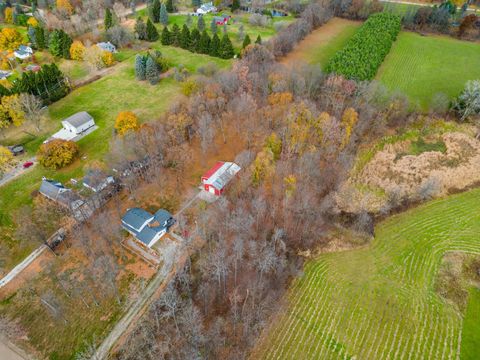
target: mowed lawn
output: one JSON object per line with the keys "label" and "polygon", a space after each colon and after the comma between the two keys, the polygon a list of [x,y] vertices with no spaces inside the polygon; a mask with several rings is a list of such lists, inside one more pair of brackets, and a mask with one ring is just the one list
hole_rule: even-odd
{"label": "mowed lawn", "polygon": [[468,305],[466,312],[466,317],[463,325],[462,336],[462,343],[461,360],[476,360],[480,358],[480,289],[475,287],[470,290]]}
{"label": "mowed lawn", "polygon": [[[114,121],[119,112],[127,110],[135,112],[141,122],[155,121],[172,104],[180,92],[181,84],[170,78],[163,79],[159,84],[153,86],[145,82],[136,81],[134,74],[134,56],[117,66],[113,73],[71,92],[68,96],[49,106],[50,123],[48,127],[56,130],[61,128],[61,120],[80,111],[87,111],[93,116],[99,128],[78,142],[81,152],[80,158],[68,167],[55,171],[45,169],[38,164],[33,170],[0,187],[0,272],[10,269],[29,253],[36,244],[32,244],[26,239],[14,239],[15,223],[14,225],[15,212],[23,205],[29,205],[32,200],[32,195],[38,190],[43,176],[64,182],[81,177],[89,163],[96,159],[102,161],[109,148],[110,141],[114,134]],[[214,61],[221,68],[228,67],[232,62],[171,47],[163,47],[158,42],[151,46],[158,49],[176,65],[183,64],[192,74],[200,67]],[[28,143],[28,148],[33,153],[49,135],[43,135]]]}
{"label": "mowed lawn", "polygon": [[422,36],[416,33],[402,32],[399,36],[378,72],[376,78],[386,85],[390,90],[398,90],[408,95],[413,102],[417,102],[426,110],[434,95],[441,92],[452,98],[458,96],[468,80],[480,79],[480,44],[466,41],[457,40],[450,37],[436,36]]}
{"label": "mowed lawn", "polygon": [[[454,359],[460,356],[462,344],[462,323],[469,324],[465,336],[477,336],[471,332],[479,329],[478,298],[466,313],[466,321],[457,307],[447,302],[435,292],[434,285],[438,268],[442,258],[448,251],[460,251],[480,254],[480,188],[468,192],[433,201],[385,220],[376,227],[376,237],[368,247],[349,251],[324,254],[307,263],[303,276],[294,282],[288,296],[288,303],[285,310],[262,338],[253,357],[265,359]],[[478,360],[480,348],[466,344]]]}
{"label": "mowed lawn", "polygon": [[303,61],[312,64],[319,64],[322,68],[327,64],[336,52],[340,50],[355,33],[361,25],[361,22],[354,21],[338,18],[333,18],[327,23],[310,34],[289,54],[281,60],[282,63],[295,65],[298,61]]}

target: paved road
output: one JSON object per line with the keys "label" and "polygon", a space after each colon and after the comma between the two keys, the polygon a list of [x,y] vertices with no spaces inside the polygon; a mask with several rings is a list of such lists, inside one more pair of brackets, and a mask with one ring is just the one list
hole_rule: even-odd
{"label": "paved road", "polygon": [[46,245],[43,244],[40,246],[35,250],[26,258],[19,264],[14,268],[4,277],[0,280],[0,288],[4,287],[7,284],[26,268],[48,248]]}
{"label": "paved road", "polygon": [[[3,175],[3,176],[0,180],[0,186],[1,186],[22,174],[23,174],[34,168],[37,163],[35,157],[32,157],[32,158],[22,161],[16,166],[11,170]],[[34,163],[30,168],[26,169],[23,168],[23,164],[26,162],[32,162]]]}

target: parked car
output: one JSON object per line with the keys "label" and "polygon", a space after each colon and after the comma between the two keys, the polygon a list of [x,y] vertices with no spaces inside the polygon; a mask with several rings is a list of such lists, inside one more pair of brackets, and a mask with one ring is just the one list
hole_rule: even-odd
{"label": "parked car", "polygon": [[27,161],[29,162],[25,162],[23,165],[23,168],[26,169],[30,168],[34,163],[31,161]]}

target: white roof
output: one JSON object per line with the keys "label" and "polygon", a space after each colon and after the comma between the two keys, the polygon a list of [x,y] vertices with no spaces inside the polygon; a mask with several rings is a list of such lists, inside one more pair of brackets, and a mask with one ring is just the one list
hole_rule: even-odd
{"label": "white roof", "polygon": [[207,179],[204,183],[209,185],[213,185],[216,189],[220,190],[224,188],[228,183],[242,168],[236,164],[232,162],[225,162],[220,168]]}
{"label": "white roof", "polygon": [[[73,139],[78,135],[74,133],[63,128],[62,129],[57,132],[58,133],[53,134],[49,140],[54,139],[71,140]],[[48,140],[47,141],[48,143]]]}

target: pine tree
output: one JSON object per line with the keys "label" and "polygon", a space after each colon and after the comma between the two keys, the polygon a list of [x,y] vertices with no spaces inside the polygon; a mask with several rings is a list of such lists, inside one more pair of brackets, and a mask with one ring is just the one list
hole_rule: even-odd
{"label": "pine tree", "polygon": [[62,57],[66,59],[69,59],[70,57],[70,48],[73,42],[72,38],[65,32],[62,32]]}
{"label": "pine tree", "polygon": [[228,34],[225,34],[222,38],[220,47],[219,56],[224,59],[228,59],[233,58],[233,57],[235,53],[230,39],[229,38]]}
{"label": "pine tree", "polygon": [[163,32],[162,30],[161,41],[162,45],[171,45],[172,43],[172,37],[170,32],[167,27],[164,27]]}
{"label": "pine tree", "polygon": [[160,16],[159,14],[161,24],[165,26],[169,25],[168,24],[168,14],[167,9],[164,3],[162,3],[160,9]]}
{"label": "pine tree", "polygon": [[209,54],[210,56],[219,57],[220,55],[220,40],[217,34],[215,33],[212,38],[209,48]]}
{"label": "pine tree", "polygon": [[69,35],[62,30],[57,29],[53,31],[53,32],[50,38],[49,48],[52,55],[59,57],[63,57],[68,59],[70,55],[69,53],[70,47],[72,43],[72,40]]}
{"label": "pine tree", "polygon": [[232,12],[234,12],[240,8],[240,1],[238,0],[233,0],[231,7]]}
{"label": "pine tree", "polygon": [[198,47],[198,52],[204,54],[209,54],[210,52],[210,45],[211,41],[210,37],[206,31],[207,30],[204,30],[201,35]]}
{"label": "pine tree", "polygon": [[189,49],[190,45],[190,32],[187,26],[184,24],[182,28],[182,31],[180,37],[180,47],[184,49]]}
{"label": "pine tree", "polygon": [[141,40],[146,40],[147,38],[147,28],[145,23],[141,17],[138,17],[134,28],[136,34],[138,39]]}
{"label": "pine tree", "polygon": [[166,0],[166,8],[169,13],[171,13],[175,12],[175,8],[173,4],[173,0]]}
{"label": "pine tree", "polygon": [[145,56],[138,54],[137,53],[135,60],[135,75],[136,79],[141,81],[146,79],[146,61]]}
{"label": "pine tree", "polygon": [[205,29],[205,22],[203,16],[200,15],[198,18],[197,25],[198,30],[202,33]]}
{"label": "pine tree", "polygon": [[157,30],[155,26],[150,19],[148,19],[146,29],[146,35],[147,41],[153,42],[158,40],[159,39],[159,35]]}
{"label": "pine tree", "polygon": [[158,23],[160,21],[161,7],[160,0],[153,0],[153,3],[150,5],[149,10],[149,14],[150,18],[154,23]]}
{"label": "pine tree", "polygon": [[157,84],[159,80],[159,73],[157,65],[153,58],[149,55],[148,58],[146,62],[146,79],[153,85]]}
{"label": "pine tree", "polygon": [[177,24],[174,24],[172,28],[171,37],[171,42],[173,46],[179,46],[180,42],[180,29]]}
{"label": "pine tree", "polygon": [[36,28],[35,26],[35,36],[36,46],[38,50],[42,50],[46,48],[47,44],[46,34],[45,30],[41,26],[37,26]]}
{"label": "pine tree", "polygon": [[216,18],[213,18],[211,23],[210,27],[212,34],[217,34],[217,25],[215,19]]}
{"label": "pine tree", "polygon": [[198,29],[194,28],[191,32],[190,37],[190,45],[189,50],[193,52],[200,52],[199,47],[201,35]]}
{"label": "pine tree", "polygon": [[262,40],[260,35],[258,35],[257,40],[256,38],[255,44],[257,44],[261,45],[262,44]]}
{"label": "pine tree", "polygon": [[105,9],[104,24],[105,30],[106,30],[110,29],[113,25],[113,17],[110,9],[108,7]]}
{"label": "pine tree", "polygon": [[242,48],[246,48],[247,46],[251,44],[251,40],[248,34],[247,34],[244,39],[242,46]]}

